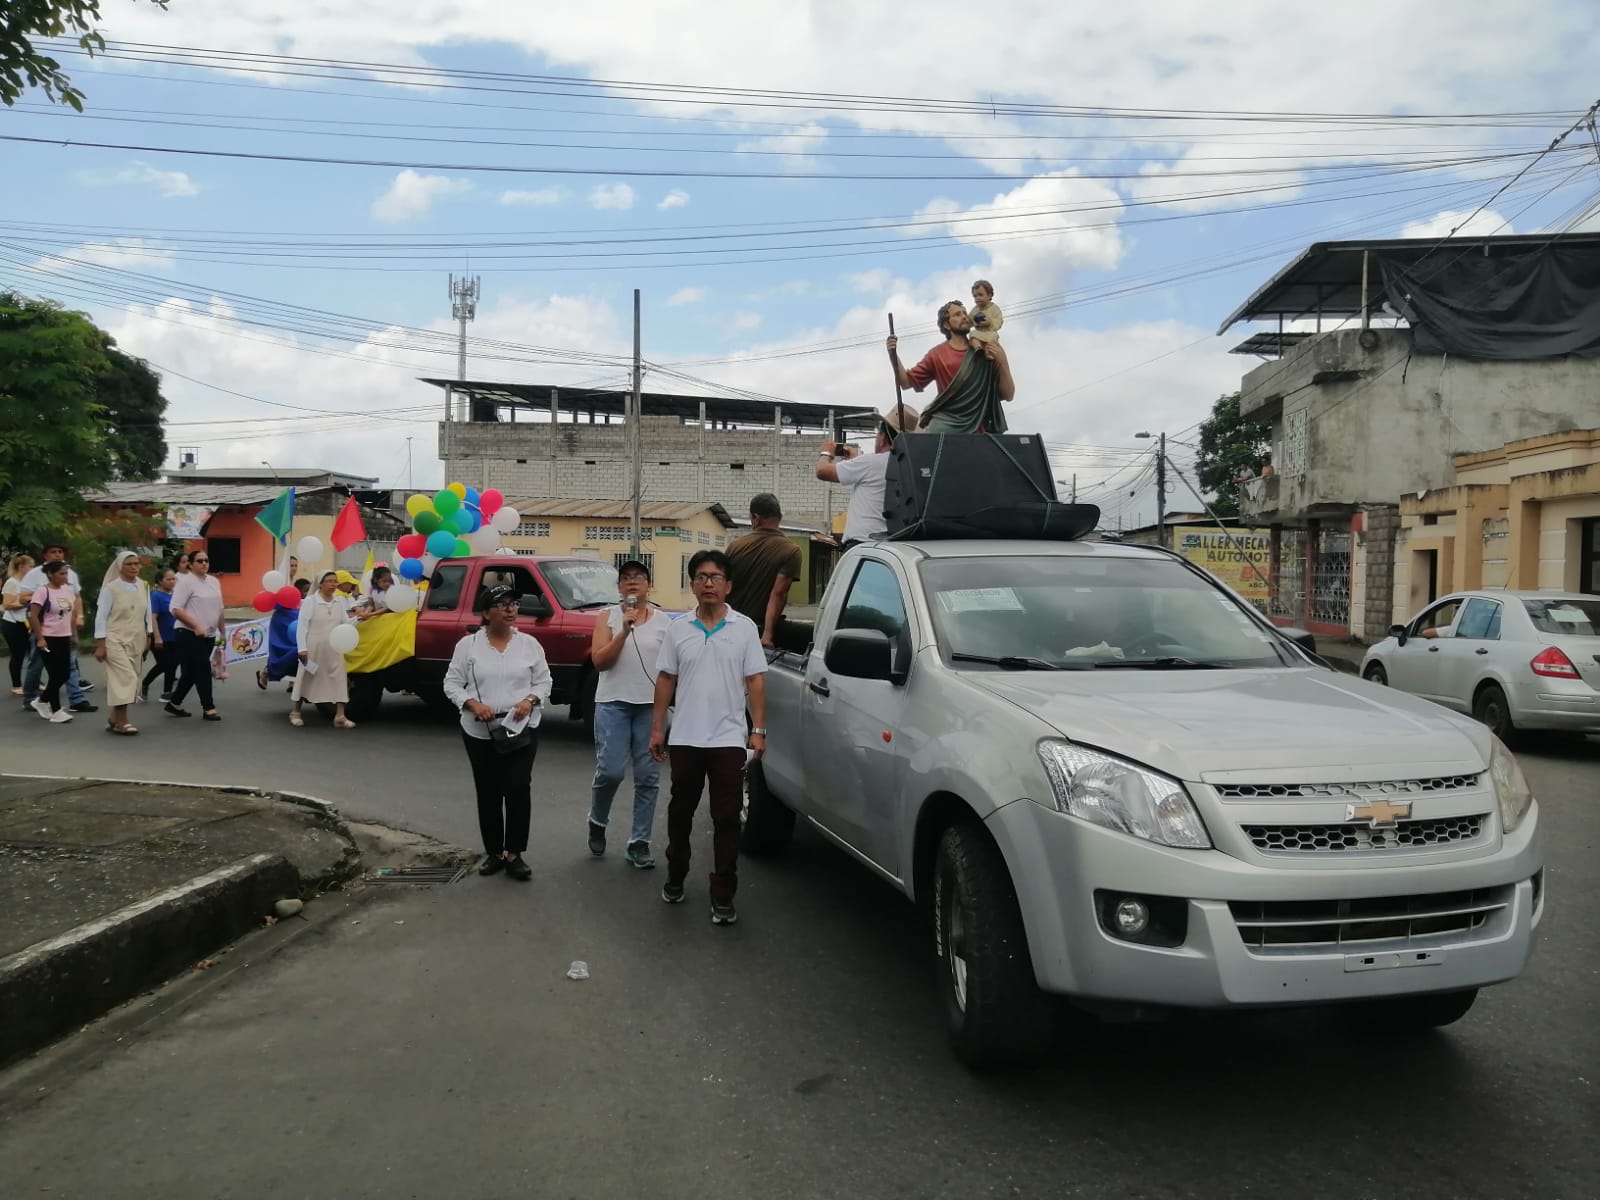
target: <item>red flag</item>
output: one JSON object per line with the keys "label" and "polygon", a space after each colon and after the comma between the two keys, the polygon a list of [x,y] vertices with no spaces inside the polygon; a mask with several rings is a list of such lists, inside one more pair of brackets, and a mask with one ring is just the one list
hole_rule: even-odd
{"label": "red flag", "polygon": [[334,523],[330,540],[335,550],[341,552],[357,542],[365,540],[367,537],[356,500],[350,496]]}

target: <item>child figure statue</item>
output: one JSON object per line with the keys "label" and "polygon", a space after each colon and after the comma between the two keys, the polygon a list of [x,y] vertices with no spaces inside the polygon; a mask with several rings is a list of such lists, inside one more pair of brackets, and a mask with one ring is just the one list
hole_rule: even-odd
{"label": "child figure statue", "polygon": [[973,327],[968,339],[970,347],[980,350],[985,343],[999,343],[999,333],[1004,321],[1002,310],[993,302],[994,292],[992,284],[986,280],[978,280],[972,285],[971,292],[974,303],[970,316]]}

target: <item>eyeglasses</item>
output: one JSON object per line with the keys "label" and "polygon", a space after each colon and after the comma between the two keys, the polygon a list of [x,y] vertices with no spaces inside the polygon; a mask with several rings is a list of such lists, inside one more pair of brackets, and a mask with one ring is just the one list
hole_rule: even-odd
{"label": "eyeglasses", "polygon": [[722,574],[699,573],[693,576],[693,582],[699,584],[708,584],[717,583],[725,581],[726,576]]}
{"label": "eyeglasses", "polygon": [[191,564],[198,563],[208,563],[209,559],[203,556],[201,557],[194,557],[189,560]]}

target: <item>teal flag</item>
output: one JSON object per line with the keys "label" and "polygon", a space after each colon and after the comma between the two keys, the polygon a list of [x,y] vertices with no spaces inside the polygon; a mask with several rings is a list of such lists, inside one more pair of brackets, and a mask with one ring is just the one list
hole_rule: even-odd
{"label": "teal flag", "polygon": [[286,545],[292,526],[294,511],[294,489],[290,487],[262,509],[256,516],[256,521],[272,535],[275,540]]}

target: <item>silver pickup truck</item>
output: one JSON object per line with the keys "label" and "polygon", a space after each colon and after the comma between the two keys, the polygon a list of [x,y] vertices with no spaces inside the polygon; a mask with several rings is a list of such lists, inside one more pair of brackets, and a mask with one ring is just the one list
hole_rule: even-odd
{"label": "silver pickup truck", "polygon": [[797,814],[928,911],[952,1046],[972,1066],[996,1066],[1034,1058],[1051,1042],[1063,998],[1104,1017],[1173,1009],[1343,1004],[1372,1031],[1444,1026],[1467,1013],[1480,987],[1516,977],[1526,965],[1543,906],[1538,808],[1515,758],[1485,728],[1435,705],[1331,671],[1203,571],[1160,549],[1106,543],[979,541],[870,542],[842,558],[812,629],[792,630],[767,679],[769,751],[750,773],[745,852],[777,854],[791,839]]}

